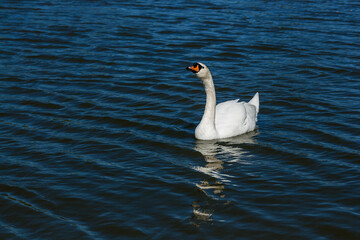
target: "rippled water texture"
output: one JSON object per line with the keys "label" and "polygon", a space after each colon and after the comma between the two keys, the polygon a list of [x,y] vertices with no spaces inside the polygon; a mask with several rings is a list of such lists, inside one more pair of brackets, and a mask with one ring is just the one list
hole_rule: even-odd
{"label": "rippled water texture", "polygon": [[[0,136],[0,239],[360,239],[360,84],[360,5],[355,1],[248,1],[180,1],[56,1],[0,1],[0,97],[1,101]],[[260,95],[260,112],[257,131],[245,135],[219,141],[195,141],[194,130],[202,116],[205,100],[203,85],[185,67],[197,61],[205,62],[210,68],[215,81],[218,102],[239,98],[247,102],[258,91]]]}

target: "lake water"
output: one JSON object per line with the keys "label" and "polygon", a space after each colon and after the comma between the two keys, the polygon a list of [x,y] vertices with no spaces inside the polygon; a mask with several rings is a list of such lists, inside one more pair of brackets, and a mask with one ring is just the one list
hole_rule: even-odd
{"label": "lake water", "polygon": [[[185,0],[163,1],[149,0],[127,1],[1,1],[0,6],[0,114],[0,239],[322,239],[360,239],[360,4],[356,1],[262,1],[258,0],[230,1],[189,1]],[[260,92],[260,110],[257,131],[238,137],[216,141],[196,141],[193,132],[203,114],[205,95],[201,82],[184,68],[198,61],[205,63],[211,69],[216,86],[218,102],[240,98],[247,102],[256,92]]]}

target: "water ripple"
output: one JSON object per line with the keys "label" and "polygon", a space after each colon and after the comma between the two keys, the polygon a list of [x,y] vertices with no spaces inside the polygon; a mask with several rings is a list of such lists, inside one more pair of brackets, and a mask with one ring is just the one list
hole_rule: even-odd
{"label": "water ripple", "polygon": [[[92,1],[68,2],[39,0],[31,3],[7,1],[0,4],[1,17],[0,82],[0,140],[0,181],[0,239],[44,239],[51,238],[88,239],[178,239],[182,238],[235,239],[294,239],[359,239],[359,194],[360,152],[358,148],[360,131],[358,44],[359,11],[355,3],[336,1],[329,2],[297,1],[288,2],[220,1],[174,1],[98,2]],[[257,131],[243,136],[217,141],[195,141],[193,132],[202,115],[205,95],[201,82],[184,69],[187,65],[199,60],[210,66],[215,81],[218,102],[237,98],[248,101],[256,91],[260,92],[260,112]]]}

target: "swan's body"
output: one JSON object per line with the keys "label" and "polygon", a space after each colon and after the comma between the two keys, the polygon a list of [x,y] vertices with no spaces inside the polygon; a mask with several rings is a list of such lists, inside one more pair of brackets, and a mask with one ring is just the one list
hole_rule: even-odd
{"label": "swan's body", "polygon": [[208,140],[231,137],[246,133],[255,130],[259,108],[259,95],[257,92],[254,96],[248,103],[244,102],[239,102],[240,99],[223,102],[216,105],[216,97],[214,83],[209,69],[203,63],[196,63],[192,66],[186,69],[194,72],[197,77],[203,82],[206,94],[206,103],[204,113],[201,121],[195,130],[195,138],[203,140]]}

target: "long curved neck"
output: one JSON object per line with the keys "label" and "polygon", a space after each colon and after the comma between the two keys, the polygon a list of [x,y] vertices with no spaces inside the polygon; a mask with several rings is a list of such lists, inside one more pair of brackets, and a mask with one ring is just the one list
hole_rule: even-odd
{"label": "long curved neck", "polygon": [[201,123],[206,124],[214,128],[215,131],[215,117],[216,111],[215,113],[216,105],[216,96],[215,89],[213,81],[211,74],[209,74],[206,79],[202,80],[205,88],[206,96],[206,103],[204,113],[202,118]]}

